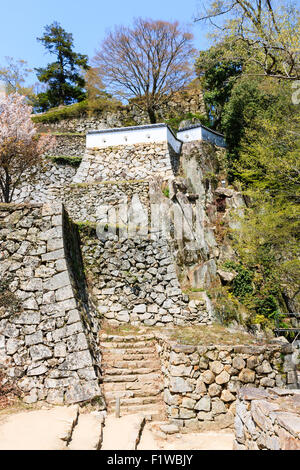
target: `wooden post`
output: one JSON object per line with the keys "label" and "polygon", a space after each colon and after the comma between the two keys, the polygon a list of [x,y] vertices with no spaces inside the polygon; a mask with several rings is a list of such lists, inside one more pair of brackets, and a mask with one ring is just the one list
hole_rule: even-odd
{"label": "wooden post", "polygon": [[115,414],[116,418],[120,418],[120,398],[118,398],[120,397],[116,398],[116,405]]}

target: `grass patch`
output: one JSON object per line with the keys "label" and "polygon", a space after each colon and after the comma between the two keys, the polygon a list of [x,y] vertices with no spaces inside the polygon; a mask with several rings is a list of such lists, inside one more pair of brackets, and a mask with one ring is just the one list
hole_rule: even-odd
{"label": "grass patch", "polygon": [[79,231],[81,231],[87,228],[96,230],[97,224],[89,221],[79,221],[75,222],[72,222],[78,227]]}
{"label": "grass patch", "polygon": [[36,134],[39,136],[46,135],[62,137],[83,137],[83,139],[86,135],[85,133],[73,132],[66,132],[53,131],[49,132],[40,132]]}
{"label": "grass patch", "polygon": [[69,105],[57,107],[51,109],[45,113],[31,116],[34,123],[49,123],[58,122],[65,119],[76,118],[85,116],[89,115],[98,114],[104,111],[115,111],[119,108],[123,106],[119,104],[119,103],[106,98],[98,99],[92,106],[89,100],[84,100],[80,102]]}
{"label": "grass patch", "polygon": [[103,323],[101,328],[100,335],[104,333],[110,335],[116,335],[120,336],[130,334],[134,335],[135,334],[141,333],[140,328],[129,324],[119,325],[116,326],[105,323]]}
{"label": "grass patch", "polygon": [[187,294],[201,292],[205,292],[205,289],[201,288],[190,288],[188,289],[183,291],[183,293]]}
{"label": "grass patch", "polygon": [[169,337],[170,339],[182,344],[193,345],[209,345],[224,344],[228,345],[241,344],[258,344],[258,340],[249,334],[242,332],[234,332],[222,325],[216,323],[212,325],[198,325],[182,327],[176,327]]}
{"label": "grass patch", "polygon": [[145,183],[149,181],[147,180],[107,180],[105,181],[95,181],[87,183],[73,183],[69,186],[74,187],[87,188],[87,187],[99,185],[117,185],[115,186],[137,183]]}
{"label": "grass patch", "polygon": [[60,155],[58,156],[46,156],[46,158],[58,164],[65,165],[69,165],[78,168],[80,165],[82,161],[82,157],[76,157]]}
{"label": "grass patch", "polygon": [[191,345],[235,345],[239,344],[244,345],[261,344],[265,344],[265,342],[259,340],[253,336],[245,332],[233,331],[217,323],[210,325],[198,325],[179,327],[180,326],[172,327],[146,327],[148,326],[135,327],[129,324],[114,326],[108,324],[104,322],[101,329],[100,334],[103,333],[110,335],[116,335],[123,336],[130,335],[163,333],[170,340],[175,341],[180,344]]}
{"label": "grass patch", "polygon": [[53,108],[47,112],[39,115],[33,115],[32,118],[33,122],[38,123],[48,123],[60,121],[60,120],[75,117],[79,117],[87,114],[88,106],[87,100],[86,100],[70,105]]}

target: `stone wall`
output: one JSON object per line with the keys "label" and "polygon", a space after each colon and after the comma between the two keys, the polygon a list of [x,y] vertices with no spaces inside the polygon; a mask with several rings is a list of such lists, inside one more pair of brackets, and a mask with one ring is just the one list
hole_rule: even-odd
{"label": "stone wall", "polygon": [[179,344],[162,336],[157,335],[159,344],[159,349],[165,382],[164,400],[166,404],[169,419],[186,428],[203,429],[225,428],[233,425],[237,395],[239,389],[244,386],[271,387],[278,387],[295,386],[295,383],[289,383],[293,379],[287,374],[294,369],[291,360],[292,347],[288,344],[280,343],[261,346],[224,345],[196,346]]}
{"label": "stone wall", "polygon": [[53,156],[72,156],[81,157],[84,155],[86,144],[86,138],[85,134],[55,134],[55,143],[53,149],[47,154]]}
{"label": "stone wall", "polygon": [[[82,222],[86,221],[98,223],[103,221],[108,222],[112,218],[110,214],[113,209],[118,210],[119,206],[123,207],[126,203],[130,207],[131,202],[134,195],[138,195],[140,201],[147,211],[149,207],[149,181],[103,181],[105,182],[86,184],[71,184],[67,186],[52,188],[52,194],[54,198],[62,200],[68,212],[74,221],[78,222]],[[122,223],[127,225],[127,219],[122,218]]]}
{"label": "stone wall", "polygon": [[111,147],[92,149],[87,149],[82,162],[73,181],[75,183],[90,182],[106,180],[133,180],[148,179],[157,176],[162,176],[167,179],[173,176],[173,169],[178,171],[179,163],[178,165],[179,156],[170,150],[166,142],[156,143],[115,146]]}
{"label": "stone wall", "polygon": [[75,176],[77,169],[73,166],[66,164],[58,163],[45,159],[43,163],[34,176],[34,178],[30,177],[25,174],[21,185],[15,190],[12,203],[22,204],[23,203],[43,203],[55,200],[52,192],[55,187],[61,188],[65,185],[69,185]]}
{"label": "stone wall", "polygon": [[209,300],[204,293],[203,298],[196,301],[189,301],[188,297],[182,293],[178,280],[173,256],[167,240],[161,239],[152,239],[150,235],[142,236],[135,234],[131,237],[126,232],[122,234],[122,227],[118,228],[110,227],[108,231],[96,234],[95,228],[81,226],[81,245],[85,267],[93,295],[97,302],[97,309],[109,323],[114,325],[129,323],[136,325],[156,326],[210,323],[211,317],[208,306]]}
{"label": "stone wall", "polygon": [[[111,109],[104,109],[103,111],[92,116],[85,115],[77,118],[63,119],[56,122],[48,123],[38,123],[37,125],[41,132],[81,132],[85,133],[90,130],[97,130],[118,127],[122,127],[147,124],[149,123],[149,117],[147,113],[143,111],[133,102],[126,106],[118,105]],[[158,123],[173,117],[184,116],[190,113],[195,114],[201,114],[205,116],[206,112],[202,92],[200,87],[196,85],[173,96],[158,112]]]}
{"label": "stone wall", "polygon": [[96,312],[92,310],[85,291],[84,280],[80,278],[80,259],[76,239],[76,232],[60,204],[44,205],[18,205],[10,204],[0,206],[0,252],[1,256],[0,275],[0,363],[6,370],[8,376],[13,378],[22,392],[27,403],[33,403],[39,400],[46,400],[50,403],[70,403],[88,400],[102,395],[99,385],[99,374],[100,358],[95,339]]}
{"label": "stone wall", "polygon": [[236,408],[235,429],[235,433],[236,439],[234,445],[234,450],[300,450],[300,389],[295,390],[271,389],[265,390],[249,387],[240,389]]}

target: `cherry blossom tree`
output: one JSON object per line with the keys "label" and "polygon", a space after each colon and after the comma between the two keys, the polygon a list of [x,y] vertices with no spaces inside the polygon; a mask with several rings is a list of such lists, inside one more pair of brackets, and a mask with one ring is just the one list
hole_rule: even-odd
{"label": "cherry blossom tree", "polygon": [[22,181],[25,176],[34,177],[38,170],[42,155],[54,145],[54,139],[46,135],[39,135],[31,118],[32,108],[27,104],[24,96],[14,93],[6,96],[0,99],[0,201],[7,203],[11,203],[15,189]]}

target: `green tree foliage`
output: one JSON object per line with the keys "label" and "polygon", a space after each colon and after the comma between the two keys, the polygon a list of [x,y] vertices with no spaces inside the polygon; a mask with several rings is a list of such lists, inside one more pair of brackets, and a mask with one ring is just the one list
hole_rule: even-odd
{"label": "green tree foliage", "polygon": [[195,64],[197,74],[201,80],[206,108],[211,123],[211,127],[222,132],[222,118],[224,107],[230,97],[232,88],[235,82],[236,77],[240,76],[242,69],[242,63],[240,60],[226,59],[227,51],[226,44],[221,43],[205,51],[201,51],[199,56]]}
{"label": "green tree foliage", "polygon": [[[239,228],[232,232],[233,241],[240,262],[226,268],[235,270],[237,275],[231,285],[225,288],[225,297],[238,312],[241,304],[250,314],[250,321],[268,326],[274,325],[274,316],[277,310],[299,312],[300,302],[299,222],[300,218],[299,199],[300,168],[299,164],[300,144],[300,106],[294,98],[299,96],[299,80],[300,75],[299,56],[299,12],[285,2],[275,2],[269,1],[257,0],[253,2],[228,0],[219,2],[210,2],[207,12],[201,17],[211,20],[214,34],[217,17],[222,20],[221,29],[217,29],[215,46],[207,52],[202,53],[196,65],[198,73],[202,71],[207,105],[212,108],[211,116],[219,104],[219,128],[225,135],[227,143],[227,155],[230,180],[244,193],[247,204],[240,219]],[[231,75],[232,70],[225,67],[233,61],[241,64],[240,74]],[[220,57],[220,62],[213,60]]]}
{"label": "green tree foliage", "polygon": [[212,0],[206,3],[204,11],[200,13],[196,21],[209,21],[212,26],[212,36],[218,40],[225,39],[230,46],[231,57],[235,59],[239,58],[245,61],[248,70],[258,75],[291,80],[300,79],[299,40],[299,31],[300,17],[298,8],[289,0]]}
{"label": "green tree foliage", "polygon": [[263,113],[269,114],[280,106],[280,99],[278,92],[279,82],[272,82],[276,86],[268,87],[269,81],[264,80],[259,77],[255,77],[244,74],[236,82],[232,89],[230,98],[224,107],[221,126],[226,138],[229,162],[232,170],[232,161],[239,159],[241,141],[249,129],[256,125],[257,121],[257,117]]}
{"label": "green tree foliage", "polygon": [[244,102],[242,93],[239,99],[243,101],[244,119],[243,135],[239,142],[238,159],[234,161],[235,179],[240,181],[244,194],[248,196],[249,204],[245,211],[240,230],[235,233],[236,246],[241,259],[244,264],[254,270],[256,287],[252,306],[257,314],[270,316],[279,308],[295,310],[300,288],[299,284],[300,272],[299,254],[300,212],[299,203],[300,165],[299,161],[300,147],[300,128],[299,105],[294,105],[291,100],[292,90],[290,83],[280,83],[264,78],[259,85],[256,79],[254,84],[260,99]]}
{"label": "green tree foliage", "polygon": [[36,107],[37,111],[45,111],[50,108],[62,105],[66,105],[81,101],[86,98],[85,83],[83,72],[89,69],[88,62],[88,56],[74,52],[73,35],[67,32],[61,27],[59,23],[55,22],[45,27],[45,31],[43,37],[36,39],[42,43],[48,52],[56,57],[55,61],[49,64],[44,68],[36,68],[37,76],[40,82],[47,84],[47,90],[39,94]]}

